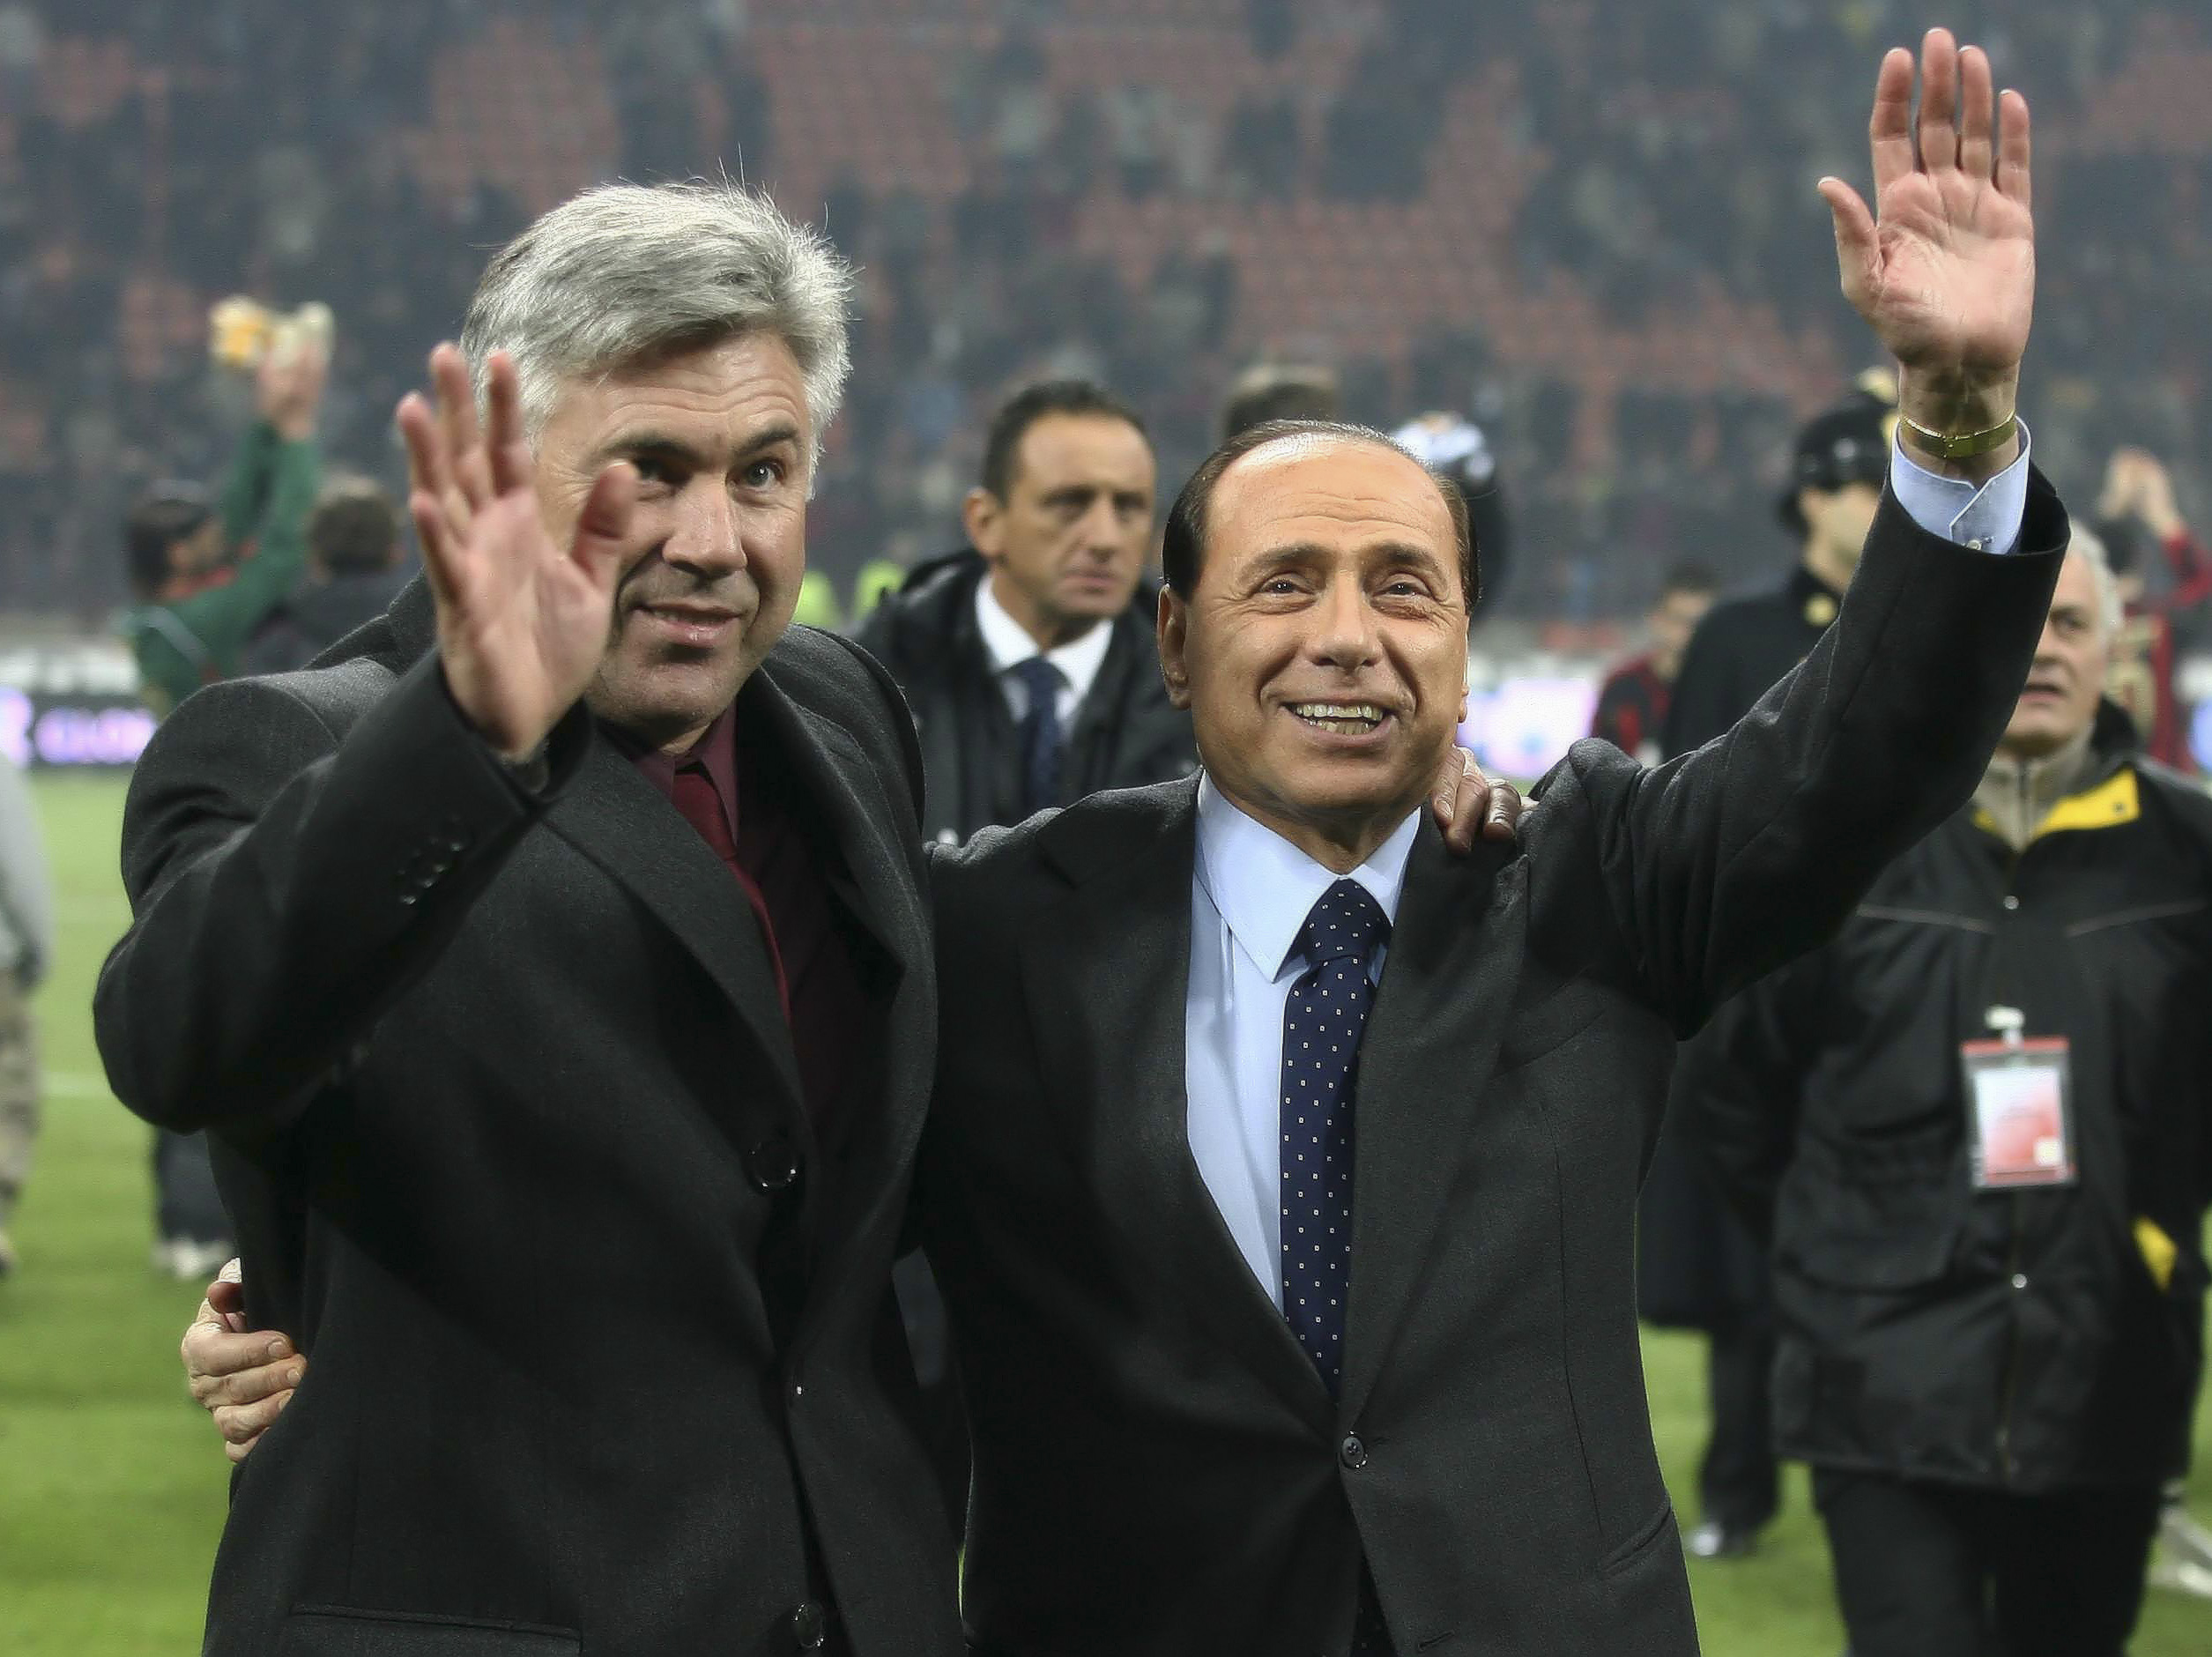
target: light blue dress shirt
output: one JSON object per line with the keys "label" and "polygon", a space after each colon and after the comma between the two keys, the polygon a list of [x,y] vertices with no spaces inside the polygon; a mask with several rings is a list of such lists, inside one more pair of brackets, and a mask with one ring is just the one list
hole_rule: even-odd
{"label": "light blue dress shirt", "polygon": [[[1199,784],[1186,1015],[1186,1132],[1192,1159],[1230,1234],[1263,1289],[1280,1309],[1279,1103],[1283,1022],[1289,992],[1308,964],[1295,949],[1297,933],[1313,905],[1337,877],[1333,873],[1236,806],[1203,776]],[[2000,554],[2015,549],[2024,517],[2028,471],[2023,427],[2023,454],[2015,464],[1981,487],[1927,472],[1900,448],[1896,451],[1891,485],[1899,502],[1923,529],[1962,545]],[[1393,922],[1421,814],[1416,811],[1349,877],[1363,886]],[[1385,944],[1369,969],[1378,984],[1389,953]]]}

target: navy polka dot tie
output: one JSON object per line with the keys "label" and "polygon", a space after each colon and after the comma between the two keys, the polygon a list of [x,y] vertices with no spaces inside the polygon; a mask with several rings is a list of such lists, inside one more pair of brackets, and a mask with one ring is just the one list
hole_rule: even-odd
{"label": "navy polka dot tie", "polygon": [[1280,1255],[1284,1314],[1333,1395],[1341,1374],[1350,1264],[1354,1145],[1353,1095],[1359,1044],[1373,993],[1368,963],[1389,932],[1389,922],[1372,896],[1355,881],[1339,880],[1316,903],[1296,940],[1309,969],[1292,986],[1285,1011],[1280,1101],[1281,1177]]}
{"label": "navy polka dot tie", "polygon": [[[1280,1101],[1280,1262],[1285,1317],[1334,1396],[1341,1378],[1350,1269],[1355,1142],[1353,1102],[1359,1046],[1373,996],[1369,963],[1390,932],[1390,922],[1367,889],[1351,880],[1339,880],[1323,895],[1309,915],[1296,941],[1309,969],[1293,985],[1285,1011]],[[1387,1657],[1392,1649],[1370,1577],[1363,1564],[1351,1657]]]}

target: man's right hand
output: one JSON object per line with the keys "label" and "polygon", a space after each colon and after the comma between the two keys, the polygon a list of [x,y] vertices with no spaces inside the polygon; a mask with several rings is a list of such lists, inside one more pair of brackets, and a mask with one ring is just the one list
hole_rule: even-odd
{"label": "man's right hand", "polygon": [[226,1453],[234,1463],[243,1461],[263,1433],[284,1410],[305,1373],[307,1360],[299,1355],[288,1337],[273,1331],[247,1331],[244,1326],[242,1282],[240,1262],[234,1258],[210,1286],[198,1314],[185,1332],[180,1350],[193,1397],[209,1411],[225,1443]]}
{"label": "man's right hand", "polygon": [[536,467],[523,425],[516,370],[504,353],[494,353],[487,365],[487,420],[480,429],[466,367],[452,345],[440,345],[429,363],[438,406],[412,392],[398,405],[397,420],[410,456],[410,509],[422,544],[425,568],[434,598],[441,660],[448,687],[464,716],[493,747],[513,762],[527,759],[584,692],[605,654],[637,486],[636,471],[619,462],[599,473],[583,504],[564,549],[547,530],[536,492]]}

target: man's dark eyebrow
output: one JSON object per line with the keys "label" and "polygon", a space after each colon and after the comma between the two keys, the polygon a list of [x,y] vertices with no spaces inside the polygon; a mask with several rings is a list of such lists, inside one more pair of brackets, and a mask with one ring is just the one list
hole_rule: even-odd
{"label": "man's dark eyebrow", "polygon": [[[674,462],[685,469],[695,471],[707,465],[708,457],[694,442],[649,427],[618,434],[601,447],[593,460],[596,466],[617,460]],[[786,421],[766,428],[746,440],[734,457],[740,462],[782,445],[797,445],[799,435],[797,427]]]}
{"label": "man's dark eyebrow", "polygon": [[1362,549],[1362,557],[1370,563],[1387,563],[1414,564],[1440,570],[1444,568],[1444,562],[1433,550],[1415,543],[1398,541],[1387,541],[1369,546]]}

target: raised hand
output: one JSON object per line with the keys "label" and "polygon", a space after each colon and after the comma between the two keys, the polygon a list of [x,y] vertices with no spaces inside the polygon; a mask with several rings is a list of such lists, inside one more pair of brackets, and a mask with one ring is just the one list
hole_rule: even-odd
{"label": "raised hand", "polygon": [[2010,415],[2032,316],[2035,276],[2029,109],[2016,91],[1994,100],[1989,60],[1978,48],[1958,48],[1948,30],[1926,34],[1920,61],[1921,103],[1917,128],[1912,117],[1913,61],[1902,48],[1890,52],[1881,65],[1870,123],[1876,209],[1841,180],[1825,177],[1818,186],[1833,215],[1843,291],[1902,365],[1901,403],[1906,416],[1936,432],[1959,434],[2000,425]]}
{"label": "raised hand", "polygon": [[327,351],[318,343],[306,340],[297,350],[281,354],[272,350],[264,355],[255,374],[257,411],[287,441],[303,441],[314,435],[328,374]]}
{"label": "raised hand", "polygon": [[480,430],[465,368],[454,346],[442,344],[430,358],[437,409],[418,393],[403,398],[397,415],[411,461],[410,511],[422,542],[425,567],[435,601],[442,666],[455,702],[488,742],[510,760],[531,754],[588,687],[607,646],[614,594],[636,491],[636,472],[624,462],[611,465],[594,481],[564,547],[545,524],[535,488],[535,466],[524,435],[516,370],[502,353],[488,360],[487,419]]}

